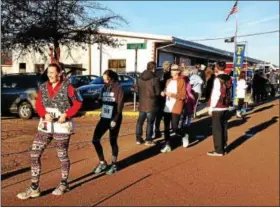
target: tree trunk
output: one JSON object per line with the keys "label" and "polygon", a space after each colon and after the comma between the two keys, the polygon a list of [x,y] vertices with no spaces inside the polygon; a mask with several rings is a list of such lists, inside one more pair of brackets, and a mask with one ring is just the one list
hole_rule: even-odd
{"label": "tree trunk", "polygon": [[57,40],[55,40],[54,43],[54,58],[58,63],[60,59],[60,49],[59,44]]}

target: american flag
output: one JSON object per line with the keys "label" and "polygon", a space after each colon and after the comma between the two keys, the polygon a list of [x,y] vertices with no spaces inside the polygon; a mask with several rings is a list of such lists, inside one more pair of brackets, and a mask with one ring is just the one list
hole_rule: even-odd
{"label": "american flag", "polygon": [[237,1],[236,1],[231,11],[226,19],[226,21],[229,19],[230,15],[231,15],[238,12]]}

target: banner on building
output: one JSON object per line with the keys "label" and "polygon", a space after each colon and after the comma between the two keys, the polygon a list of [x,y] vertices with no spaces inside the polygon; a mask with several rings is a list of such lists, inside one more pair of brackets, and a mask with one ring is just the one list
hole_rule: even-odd
{"label": "banner on building", "polygon": [[245,50],[245,44],[237,44],[236,47],[235,53],[234,68],[234,72],[235,76],[238,76],[240,73],[241,72],[244,60]]}

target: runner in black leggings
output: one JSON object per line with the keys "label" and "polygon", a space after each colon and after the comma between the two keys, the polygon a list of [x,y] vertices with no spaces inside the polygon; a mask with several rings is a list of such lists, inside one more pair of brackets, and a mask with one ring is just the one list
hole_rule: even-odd
{"label": "runner in black leggings", "polygon": [[[102,90],[101,95],[102,109],[101,118],[99,122],[96,127],[93,137],[93,144],[95,148],[100,161],[100,162],[97,166],[93,171],[96,174],[100,173],[107,170],[106,174],[114,174],[117,170],[117,165],[116,165],[118,153],[118,149],[117,140],[122,120],[122,113],[124,102],[124,95],[122,87],[118,83],[118,74],[111,70],[106,70],[103,75],[105,85]],[[100,143],[100,140],[107,130],[109,130],[110,136],[110,142],[112,149],[112,164],[107,171],[108,165],[104,158],[103,149]]]}

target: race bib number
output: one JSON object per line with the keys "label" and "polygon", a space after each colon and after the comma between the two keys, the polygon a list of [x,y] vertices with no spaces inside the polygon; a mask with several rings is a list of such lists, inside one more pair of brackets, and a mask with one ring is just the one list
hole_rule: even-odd
{"label": "race bib number", "polygon": [[113,106],[105,105],[102,106],[102,110],[101,117],[104,118],[111,119],[112,118],[113,110]]}
{"label": "race bib number", "polygon": [[46,111],[54,118],[59,118],[62,114],[58,109],[54,108],[48,108],[47,106]]}

